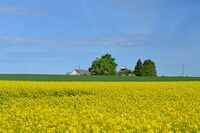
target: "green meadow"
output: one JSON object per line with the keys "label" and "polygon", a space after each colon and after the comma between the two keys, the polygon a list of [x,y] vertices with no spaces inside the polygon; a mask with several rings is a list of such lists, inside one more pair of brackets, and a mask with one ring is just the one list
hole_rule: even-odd
{"label": "green meadow", "polygon": [[36,74],[0,74],[0,80],[4,80],[21,81],[64,81],[68,82],[71,81],[78,81],[76,82],[85,81],[97,81],[114,82],[138,82],[153,81],[151,82],[160,81],[200,81],[200,77],[129,77],[111,76],[78,76],[60,75],[54,75]]}

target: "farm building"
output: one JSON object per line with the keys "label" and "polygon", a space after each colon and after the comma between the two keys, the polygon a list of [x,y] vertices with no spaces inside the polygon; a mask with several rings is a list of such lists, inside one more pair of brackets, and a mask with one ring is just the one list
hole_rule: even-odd
{"label": "farm building", "polygon": [[74,69],[74,71],[70,72],[69,75],[91,75],[91,74],[88,70]]}
{"label": "farm building", "polygon": [[118,73],[119,76],[128,76],[129,77],[134,76],[134,75],[129,68],[128,68],[124,66],[125,67],[122,67]]}

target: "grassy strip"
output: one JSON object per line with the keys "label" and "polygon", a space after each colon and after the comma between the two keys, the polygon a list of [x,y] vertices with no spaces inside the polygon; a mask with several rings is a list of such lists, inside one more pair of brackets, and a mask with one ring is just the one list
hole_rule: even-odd
{"label": "grassy strip", "polygon": [[117,81],[126,82],[131,81],[135,82],[140,81],[177,81],[200,81],[200,77],[128,77],[110,76],[78,76],[60,75],[54,75],[36,74],[0,74],[0,80],[6,80],[23,81],[97,81],[114,82],[119,82]]}

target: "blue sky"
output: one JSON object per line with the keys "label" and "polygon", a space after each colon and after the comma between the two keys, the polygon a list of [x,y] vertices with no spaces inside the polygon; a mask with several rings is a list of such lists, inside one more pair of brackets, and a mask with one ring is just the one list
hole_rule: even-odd
{"label": "blue sky", "polygon": [[24,73],[26,68],[29,73],[36,73],[63,74],[70,71],[79,66],[83,69],[87,69],[95,58],[107,53],[112,54],[118,64],[118,69],[123,66],[133,69],[138,58],[142,60],[151,59],[156,62],[159,75],[181,75],[181,65],[185,64],[185,75],[194,76],[200,76],[200,51],[200,18],[199,14],[200,10],[200,0],[41,0],[0,0],[0,73]]}

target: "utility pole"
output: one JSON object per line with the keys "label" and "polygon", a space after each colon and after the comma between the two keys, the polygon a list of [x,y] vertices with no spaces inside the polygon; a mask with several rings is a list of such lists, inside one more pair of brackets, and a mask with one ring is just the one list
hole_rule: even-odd
{"label": "utility pole", "polygon": [[27,67],[24,68],[25,72],[25,80],[28,80]]}
{"label": "utility pole", "polygon": [[27,67],[23,68],[25,69],[25,74],[27,74]]}
{"label": "utility pole", "polygon": [[184,77],[184,71],[185,67],[184,69],[184,64],[182,64],[182,77]]}

